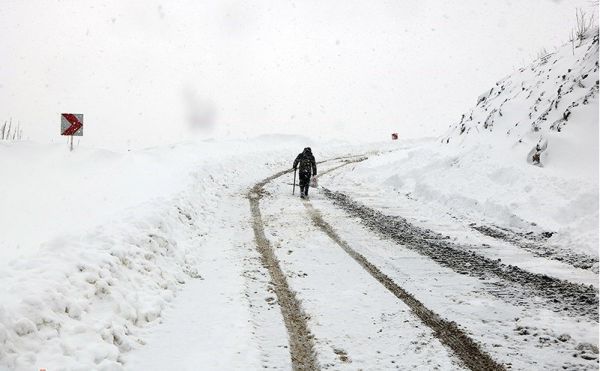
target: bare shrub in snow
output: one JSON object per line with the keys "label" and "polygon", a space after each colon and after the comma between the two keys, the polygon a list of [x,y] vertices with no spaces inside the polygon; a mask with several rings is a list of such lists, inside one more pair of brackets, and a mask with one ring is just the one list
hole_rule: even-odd
{"label": "bare shrub in snow", "polygon": [[551,53],[545,48],[543,48],[539,50],[536,56],[538,60],[539,59],[542,60],[543,63],[545,63],[547,58]]}
{"label": "bare shrub in snow", "polygon": [[0,140],[22,140],[22,136],[23,132],[21,128],[19,122],[17,125],[13,125],[11,118],[9,122],[5,121],[0,130]]}
{"label": "bare shrub in snow", "polygon": [[579,7],[576,11],[576,21],[575,38],[581,42],[583,40],[587,38],[591,35],[593,30],[597,30],[597,26],[595,26],[596,20],[594,14],[586,14],[588,13]]}
{"label": "bare shrub in snow", "polygon": [[570,44],[571,42],[572,48],[572,54],[575,55],[575,41],[576,39],[575,35],[575,31],[573,30],[572,29],[570,35],[569,40]]}

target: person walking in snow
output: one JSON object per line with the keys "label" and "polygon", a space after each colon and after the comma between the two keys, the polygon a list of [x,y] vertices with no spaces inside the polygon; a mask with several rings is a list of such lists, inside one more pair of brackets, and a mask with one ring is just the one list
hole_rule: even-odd
{"label": "person walking in snow", "polygon": [[316,162],[310,147],[306,147],[296,158],[293,164],[294,171],[299,170],[300,198],[308,198],[308,190],[310,182],[311,176],[317,176],[317,171]]}

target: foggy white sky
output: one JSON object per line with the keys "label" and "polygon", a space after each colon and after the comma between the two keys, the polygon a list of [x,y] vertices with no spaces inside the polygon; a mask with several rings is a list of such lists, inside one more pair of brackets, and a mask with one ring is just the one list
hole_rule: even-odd
{"label": "foggy white sky", "polygon": [[303,134],[317,138],[337,137],[370,140],[387,140],[392,130],[404,137],[439,135],[475,102],[476,96],[514,69],[529,62],[543,46],[550,50],[566,41],[575,21],[574,13],[577,6],[595,12],[588,0],[488,0],[434,1],[430,0],[372,1],[273,0],[269,1],[88,1],[72,0],[54,1],[0,0],[0,123],[11,117],[22,122],[27,137],[40,142],[59,141],[60,112],[84,113],[86,120],[82,144],[111,148],[148,146],[187,138],[190,116],[197,122],[214,121],[214,127],[202,136],[246,136],[265,133]]}

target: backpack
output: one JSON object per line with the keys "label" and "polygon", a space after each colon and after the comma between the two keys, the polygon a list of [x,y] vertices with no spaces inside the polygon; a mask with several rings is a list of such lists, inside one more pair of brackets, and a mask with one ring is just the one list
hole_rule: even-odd
{"label": "backpack", "polygon": [[299,171],[302,172],[306,172],[310,173],[312,168],[312,159],[308,156],[302,156],[302,157],[299,162]]}

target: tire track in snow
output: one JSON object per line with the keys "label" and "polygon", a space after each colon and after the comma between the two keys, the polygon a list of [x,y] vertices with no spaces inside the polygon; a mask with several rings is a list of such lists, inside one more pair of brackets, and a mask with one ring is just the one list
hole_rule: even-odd
{"label": "tire track in snow", "polygon": [[[304,312],[295,294],[290,287],[275,255],[271,245],[264,232],[264,226],[260,209],[260,199],[265,195],[264,186],[273,180],[292,172],[292,168],[279,172],[257,183],[248,191],[247,198],[249,199],[252,218],[252,223],[257,249],[260,254],[262,263],[268,270],[289,337],[292,366],[294,370],[319,370],[320,367],[317,360],[314,343],[314,338],[307,324],[308,317]],[[352,158],[359,157],[359,162],[367,158],[363,155],[348,155],[317,162],[319,164],[339,160],[347,160],[343,166],[353,162]],[[326,173],[333,169],[329,169]]]}
{"label": "tire track in snow", "polygon": [[[478,344],[467,335],[453,322],[445,320],[427,307],[397,284],[363,256],[348,245],[322,217],[318,210],[314,208],[309,200],[304,200],[304,204],[314,224],[328,236],[373,277],[394,295],[405,303],[417,316],[422,322],[433,330],[435,336],[446,346],[452,350],[465,366],[472,370],[504,370],[503,366],[492,359],[490,355],[483,351]],[[366,160],[369,157],[363,156],[356,159],[345,159],[343,164],[331,168],[320,174],[321,176],[346,166]]]}
{"label": "tire track in snow", "polygon": [[562,262],[576,268],[593,270],[598,268],[598,258],[577,252],[559,249],[561,248],[549,244],[545,241],[552,236],[552,232],[546,232],[539,234],[529,234],[512,230],[494,225],[487,225],[471,223],[470,227],[482,234],[498,240],[505,241],[513,245],[530,252],[537,256]]}
{"label": "tire track in snow", "polygon": [[[317,178],[321,176],[325,175],[338,169],[349,165],[355,163],[361,162],[366,160],[369,158],[366,156],[362,156],[358,155],[360,156],[354,156],[346,158],[341,159],[339,160],[343,160],[343,163],[339,165],[329,169],[321,173],[317,176],[316,175]],[[351,157],[359,157],[355,159]]]}
{"label": "tire track in snow", "polygon": [[587,286],[566,281],[545,275],[529,272],[516,266],[508,265],[479,255],[449,241],[435,232],[415,226],[402,217],[389,216],[355,201],[343,193],[332,191],[322,187],[323,194],[337,206],[352,216],[357,217],[361,223],[382,237],[391,240],[417,252],[458,273],[480,278],[496,280],[489,288],[490,293],[510,302],[514,302],[518,305],[527,305],[531,297],[537,296],[543,299],[543,304],[557,312],[586,317],[596,322],[598,321],[598,291],[592,286]]}
{"label": "tire track in snow", "polygon": [[[313,207],[310,201],[305,200],[304,204],[314,224],[328,236],[374,278],[399,299],[403,301],[423,323],[433,330],[434,336],[439,339],[441,343],[450,348],[466,367],[472,370],[504,370],[504,367],[496,362],[453,322],[447,321],[428,308],[397,284],[363,256],[350,247],[348,243],[341,238],[328,223],[324,221],[318,210]],[[350,161],[329,171],[333,170],[357,161]]]}
{"label": "tire track in snow", "polygon": [[291,170],[286,170],[277,173],[256,184],[249,192],[247,196],[249,200],[252,218],[252,225],[254,232],[256,245],[261,257],[261,262],[268,270],[289,337],[292,366],[294,370],[320,370],[314,347],[314,338],[307,324],[307,316],[304,312],[295,294],[291,289],[281,268],[268,239],[266,238],[260,209],[260,200],[265,194],[263,187],[272,180],[291,172]]}

